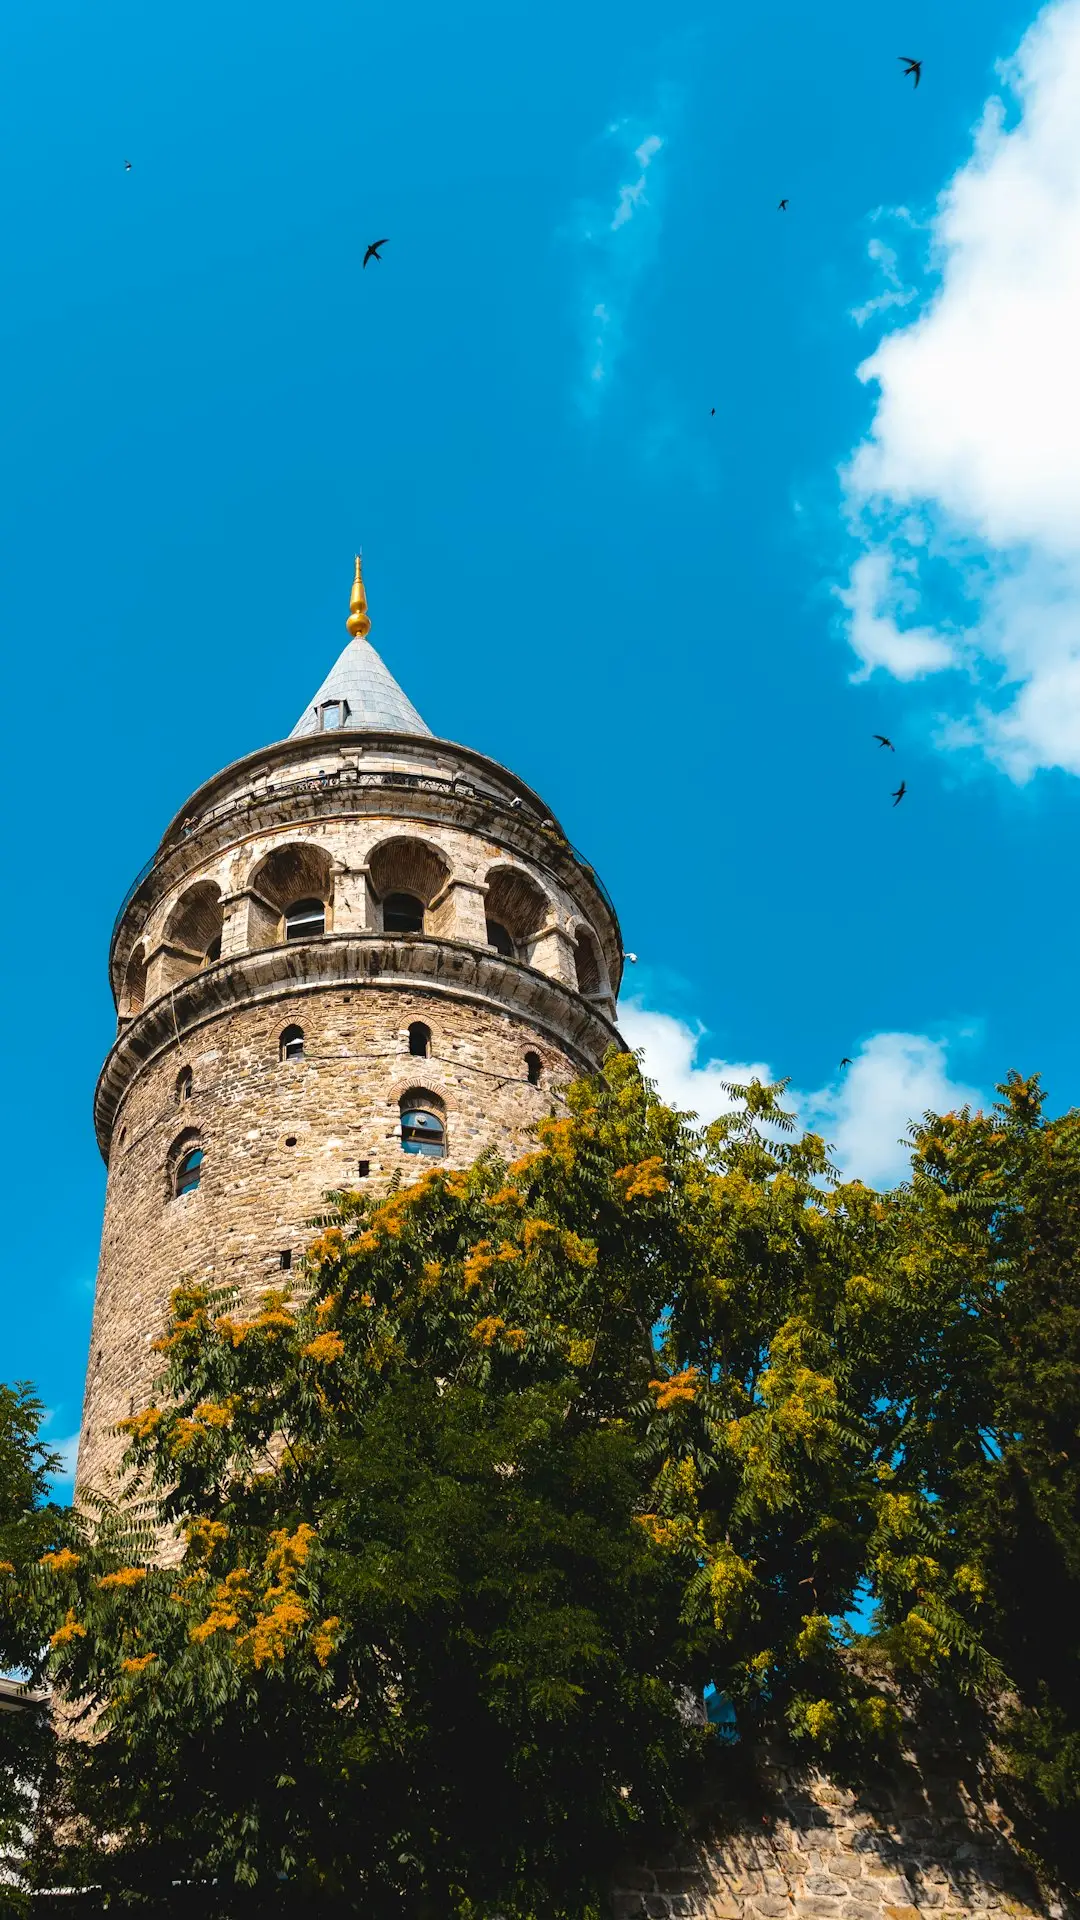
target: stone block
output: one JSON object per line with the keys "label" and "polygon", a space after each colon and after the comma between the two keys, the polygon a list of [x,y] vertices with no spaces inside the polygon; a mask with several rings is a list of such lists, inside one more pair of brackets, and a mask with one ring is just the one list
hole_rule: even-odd
{"label": "stone block", "polygon": [[765,1920],[786,1920],[793,1910],[792,1897],[773,1894],[762,1894],[754,1897],[750,1905],[750,1910]]}
{"label": "stone block", "polygon": [[841,1915],[845,1905],[842,1899],[816,1895],[796,1895],[793,1910],[800,1920],[833,1920]]}
{"label": "stone block", "polygon": [[829,1874],[821,1872],[813,1872],[806,1875],[805,1880],[806,1891],[811,1894],[845,1897],[850,1889],[844,1881]]}

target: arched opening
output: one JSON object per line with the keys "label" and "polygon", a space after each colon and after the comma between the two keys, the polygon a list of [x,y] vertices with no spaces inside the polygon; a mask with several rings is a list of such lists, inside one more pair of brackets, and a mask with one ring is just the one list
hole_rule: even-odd
{"label": "arched opening", "polygon": [[279,1039],[279,1056],[282,1061],[295,1060],[303,1057],[305,1048],[304,1031],[299,1025],[293,1024],[286,1027],[282,1032]]}
{"label": "arched opening", "polygon": [[414,1088],[401,1096],[399,1103],[401,1115],[401,1147],[406,1153],[437,1157],[445,1156],[446,1149],[445,1115],[442,1100],[427,1089]]}
{"label": "arched opening", "polygon": [[599,953],[594,937],[587,928],[581,928],[577,935],[575,945],[576,970],[578,991],[585,996],[600,995],[604,990],[604,981]]}
{"label": "arched opening", "polygon": [[141,1011],[145,1001],[147,966],[144,947],[141,943],[134,948],[126,967],[120,1006],[121,1017],[132,1018]]}
{"label": "arched opening", "polygon": [[293,902],[286,908],[284,916],[284,933],[287,942],[316,937],[325,933],[326,907],[323,899],[309,898]]}
{"label": "arched opening", "polygon": [[175,1089],[177,1105],[182,1106],[192,1097],[193,1089],[193,1072],[190,1066],[186,1066],[181,1069],[177,1077]]}
{"label": "arched opening", "polygon": [[382,903],[383,931],[407,934],[424,933],[424,902],[415,895],[395,891],[385,896]]}
{"label": "arched opening", "polygon": [[331,928],[332,873],[330,856],[321,846],[292,843],[273,849],[254,870],[250,878],[249,940],[253,947],[281,941],[297,941],[317,937]]}
{"label": "arched opening", "polygon": [[528,1051],[525,1056],[528,1084],[537,1087],[540,1083],[542,1064],[540,1056],[534,1051]]}
{"label": "arched opening", "polygon": [[443,856],[427,842],[401,836],[385,842],[373,850],[369,858],[369,879],[373,895],[379,906],[382,931],[387,933],[404,934],[424,933],[437,935],[450,930],[452,900],[449,888],[450,868]]}
{"label": "arched opening", "polygon": [[220,956],[223,914],[220,890],[214,882],[205,880],[194,883],[178,900],[167,917],[163,928],[162,987],[172,986],[210,964]]}
{"label": "arched opening", "polygon": [[538,884],[521,869],[502,866],[494,869],[487,876],[486,912],[488,944],[505,957],[529,960],[533,940],[549,917],[550,902]]}
{"label": "arched opening", "polygon": [[194,1192],[199,1188],[205,1165],[205,1156],[200,1135],[195,1129],[188,1129],[175,1140],[168,1156],[168,1193],[176,1199]]}
{"label": "arched opening", "polygon": [[427,1025],[421,1022],[415,1022],[409,1025],[408,1034],[410,1055],[425,1058],[430,1055],[432,1035],[431,1030]]}

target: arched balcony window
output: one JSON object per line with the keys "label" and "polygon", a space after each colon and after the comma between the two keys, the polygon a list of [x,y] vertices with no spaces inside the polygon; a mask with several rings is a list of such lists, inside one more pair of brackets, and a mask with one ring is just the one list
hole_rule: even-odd
{"label": "arched balcony window", "polygon": [[517,958],[516,945],[510,933],[505,926],[498,922],[490,919],[486,921],[487,944],[493,947],[503,957]]}
{"label": "arched balcony window", "polygon": [[176,1103],[181,1106],[192,1097],[193,1089],[193,1072],[190,1066],[185,1066],[178,1075],[176,1083]]}
{"label": "arched balcony window", "polygon": [[424,933],[424,904],[416,895],[402,892],[394,892],[386,895],[383,901],[383,928],[385,932],[405,934]]}
{"label": "arched balcony window", "polygon": [[445,1120],[438,1109],[441,1105],[433,1095],[421,1088],[401,1096],[401,1145],[404,1152],[442,1158],[446,1151]]}
{"label": "arched balcony window", "polygon": [[325,930],[326,911],[324,902],[320,899],[306,898],[294,902],[286,908],[284,918],[286,941],[309,939],[322,934]]}
{"label": "arched balcony window", "polygon": [[296,1060],[304,1056],[305,1045],[303,1028],[298,1025],[289,1025],[282,1031],[279,1041],[279,1056],[282,1061]]}

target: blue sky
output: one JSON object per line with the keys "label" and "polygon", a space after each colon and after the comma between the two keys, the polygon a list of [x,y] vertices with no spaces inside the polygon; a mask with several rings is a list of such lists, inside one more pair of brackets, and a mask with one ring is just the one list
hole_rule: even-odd
{"label": "blue sky", "polygon": [[[2,1377],[38,1381],[57,1441],[76,1432],[104,1181],[90,1125],[91,1088],[114,1027],[104,968],[110,924],[124,890],[186,794],[220,765],[287,731],[342,642],[353,549],[363,542],[376,645],[434,730],[494,754],[538,787],[607,880],[636,953],[627,1025],[671,1093],[714,1111],[725,1074],[755,1064],[791,1076],[802,1113],[827,1129],[845,1165],[878,1179],[897,1171],[896,1134],[924,1104],[984,1092],[1011,1067],[1043,1070],[1055,1108],[1080,1098],[1072,860],[1080,819],[1080,409],[1072,343],[1080,336],[1080,0],[1054,0],[1018,68],[1002,73],[1037,16],[1003,0],[752,7],[463,3],[456,8],[139,6],[44,0],[3,22],[2,553],[7,672],[8,939],[4,944],[9,1193]],[[385,261],[360,274],[363,243],[385,233]],[[899,53],[926,60],[919,91],[902,78]]]}

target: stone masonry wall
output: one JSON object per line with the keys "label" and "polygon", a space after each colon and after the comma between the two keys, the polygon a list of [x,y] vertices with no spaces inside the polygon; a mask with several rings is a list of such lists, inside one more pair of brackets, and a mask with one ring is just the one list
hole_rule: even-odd
{"label": "stone masonry wall", "polygon": [[815,1773],[775,1771],[764,1805],[709,1823],[666,1856],[622,1870],[611,1907],[615,1920],[668,1920],[669,1916],[701,1916],[703,1920],[1006,1920],[1006,1916],[1062,1915],[1061,1904],[1043,1898],[990,1815],[980,1809],[948,1769],[932,1787],[917,1773],[902,1787],[855,1795]]}
{"label": "stone masonry wall", "polygon": [[[487,1146],[511,1155],[527,1147],[534,1124],[554,1106],[553,1089],[574,1076],[569,1060],[524,1021],[431,993],[347,985],[250,1005],[223,1015],[137,1072],[122,1101],[113,1130],[78,1472],[79,1488],[101,1483],[123,1451],[114,1424],[145,1403],[160,1362],[150,1347],[162,1328],[170,1292],[183,1278],[238,1285],[249,1295],[279,1281],[282,1250],[298,1259],[311,1235],[303,1223],[323,1209],[326,1190],[349,1186],[383,1190],[394,1173],[412,1180],[435,1164],[467,1165]],[[447,1159],[439,1163],[401,1151],[399,1095],[418,1086],[440,1097],[446,1108]],[[206,1157],[199,1188],[178,1198],[170,1194],[170,1156],[182,1133],[195,1129]],[[294,1022],[305,1031],[304,1058],[281,1061],[279,1035]],[[432,1031],[431,1058],[409,1054],[408,1026],[422,1020]],[[540,1085],[528,1085],[526,1051],[542,1060]],[[192,1071],[192,1097],[178,1101],[178,1079],[185,1066]],[[357,1177],[361,1158],[371,1162],[367,1181]]]}

